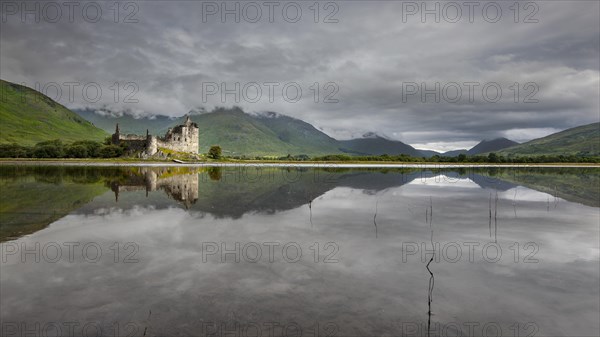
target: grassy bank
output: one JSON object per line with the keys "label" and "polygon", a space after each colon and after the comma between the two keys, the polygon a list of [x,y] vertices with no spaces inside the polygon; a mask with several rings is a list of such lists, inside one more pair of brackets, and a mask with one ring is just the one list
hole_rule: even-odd
{"label": "grassy bank", "polygon": [[30,164],[45,165],[68,165],[72,164],[91,165],[97,164],[102,165],[107,165],[114,164],[115,166],[126,165],[167,165],[171,166],[186,165],[236,165],[251,164],[255,165],[259,164],[285,166],[314,166],[335,165],[346,166],[355,165],[379,167],[377,166],[398,165],[419,167],[423,166],[458,167],[488,167],[492,166],[499,167],[600,167],[600,163],[566,163],[562,162],[552,163],[499,163],[463,162],[459,163],[453,162],[431,162],[427,161],[419,162],[385,161],[309,161],[259,160],[236,160],[224,159],[220,160],[188,161],[182,164],[174,162],[169,159],[162,160],[154,159],[124,158],[94,158],[84,159],[66,158],[56,159],[46,158],[42,159],[24,158],[0,158],[0,164],[6,164],[25,165]]}

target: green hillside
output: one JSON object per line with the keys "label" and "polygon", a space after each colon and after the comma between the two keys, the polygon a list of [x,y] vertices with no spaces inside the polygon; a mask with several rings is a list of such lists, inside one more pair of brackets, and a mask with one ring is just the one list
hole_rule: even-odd
{"label": "green hillside", "polygon": [[0,143],[18,143],[22,145],[33,145],[39,142],[56,139],[62,139],[64,143],[80,140],[92,140],[101,141],[109,134],[96,127],[88,121],[46,96],[34,90],[27,87],[0,80]]}
{"label": "green hillside", "polygon": [[506,138],[496,138],[498,139],[487,140],[483,140],[471,149],[467,151],[466,155],[477,155],[482,153],[495,152],[513,146],[520,144]]}
{"label": "green hillside", "polygon": [[313,153],[317,154],[334,153],[340,152],[338,141],[322,132],[318,130],[312,125],[301,120],[272,112],[268,112],[254,117],[265,125],[277,135],[278,139],[287,144],[293,144],[304,149],[304,153]]}
{"label": "green hillside", "polygon": [[[230,109],[218,108],[208,113],[189,112],[191,119],[198,124],[200,135],[199,152],[207,152],[211,145],[218,145],[222,147],[224,154],[232,156],[238,155],[255,156],[278,156],[306,154],[310,155],[339,153],[337,141],[318,130],[308,123],[287,116],[270,113],[255,115],[245,113],[240,109],[235,107]],[[151,134],[162,136],[169,128],[183,123],[185,117],[172,118],[164,116],[157,116],[153,119],[147,118],[141,118],[137,119],[127,114],[116,117],[109,114],[98,114],[91,110],[75,110],[76,113],[110,133],[114,132],[115,124],[118,123],[122,133],[145,134],[148,129]]]}
{"label": "green hillside", "polygon": [[[218,145],[222,147],[225,155],[234,156],[272,156],[299,155],[303,154],[311,156],[345,153],[367,155],[387,153],[391,155],[403,153],[415,156],[423,156],[420,152],[410,146],[398,141],[392,141],[378,137],[357,139],[349,141],[339,141],[330,137],[310,124],[301,120],[273,112],[254,114],[246,114],[239,108],[234,107],[230,109],[218,108],[210,112],[190,112],[191,119],[198,124],[200,133],[200,152],[207,152],[211,145]],[[110,114],[97,114],[91,110],[75,110],[81,117],[85,118],[110,133],[114,132],[115,124],[118,122],[122,133],[145,134],[147,128],[154,135],[163,135],[168,128],[183,123],[185,117],[171,118],[164,116],[157,116],[153,119],[145,118],[136,119],[126,114],[116,117]]]}
{"label": "green hillside", "polygon": [[556,133],[518,145],[507,148],[500,151],[497,153],[505,156],[560,155],[579,155],[596,156],[600,155],[600,123],[594,123],[569,129]]}
{"label": "green hillside", "polygon": [[[273,117],[257,116],[244,113],[241,109],[234,108],[232,109],[218,109],[212,112],[191,116],[192,120],[197,123],[200,129],[200,152],[207,152],[211,145],[220,145],[226,155],[261,155],[265,156],[272,155],[280,156],[289,154],[294,155],[304,154],[311,155],[334,153],[338,153],[335,141],[305,122],[285,116]],[[180,119],[173,124],[180,124]]]}
{"label": "green hillside", "polygon": [[401,142],[383,138],[372,133],[367,133],[361,138],[339,141],[342,151],[350,154],[365,155],[384,155],[382,154],[395,155],[406,154],[415,157],[420,157],[425,155],[411,146]]}

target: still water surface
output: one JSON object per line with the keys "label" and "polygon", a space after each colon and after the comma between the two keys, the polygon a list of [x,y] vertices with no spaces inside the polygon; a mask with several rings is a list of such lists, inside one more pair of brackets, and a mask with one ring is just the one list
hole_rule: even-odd
{"label": "still water surface", "polygon": [[3,336],[39,335],[172,336],[348,336],[352,335],[457,336],[599,336],[600,330],[599,169],[394,169],[200,168],[121,168],[1,166],[0,171],[0,235],[2,254],[0,281],[0,318]]}

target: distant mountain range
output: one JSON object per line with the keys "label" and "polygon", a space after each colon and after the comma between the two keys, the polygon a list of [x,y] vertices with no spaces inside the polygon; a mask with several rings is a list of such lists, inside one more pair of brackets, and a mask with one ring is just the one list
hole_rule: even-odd
{"label": "distant mountain range", "polygon": [[443,153],[429,150],[419,150],[423,155],[424,157],[428,158],[436,155],[450,157],[454,157],[463,154],[470,156],[483,154],[485,153],[494,152],[514,146],[520,144],[516,142],[503,137],[490,140],[483,140],[472,148],[468,150],[464,149],[455,150],[444,152]]}
{"label": "distant mountain range", "polygon": [[[207,152],[211,145],[220,145],[227,155],[267,155],[306,154],[311,156],[330,154],[365,155],[378,155],[387,154],[391,155],[406,154],[411,156],[429,158],[435,155],[453,157],[463,153],[469,156],[486,154],[493,152],[508,156],[523,155],[548,155],[573,154],[600,155],[600,123],[595,123],[570,129],[545,137],[521,144],[506,138],[483,140],[472,148],[441,152],[417,149],[400,141],[388,139],[374,133],[366,133],[360,138],[348,140],[337,140],[325,134],[310,124],[298,119],[273,112],[267,112],[256,114],[248,114],[237,108],[226,109],[220,108],[210,112],[190,112],[192,120],[200,126],[200,152]],[[168,128],[183,122],[184,117],[172,118],[164,116],[157,116],[150,118],[135,118],[127,113],[119,116],[109,113],[98,114],[91,110],[74,110],[80,115],[106,131],[112,133],[117,122],[124,132],[143,134],[148,130],[153,134],[163,134]]]}
{"label": "distant mountain range", "polygon": [[[363,155],[404,154],[416,157],[449,156],[486,154],[490,152],[496,152],[503,155],[553,155],[564,154],[587,155],[600,155],[600,122],[570,129],[522,144],[503,138],[482,141],[471,149],[454,150],[442,153],[434,151],[417,149],[400,141],[388,139],[374,133],[364,134],[362,138],[347,140],[337,140],[327,135],[310,124],[301,120],[273,112],[249,114],[236,107],[230,109],[218,108],[210,112],[202,110],[192,110],[189,114],[192,120],[198,124],[200,129],[200,152],[207,152],[211,145],[220,145],[226,155],[266,156],[305,155],[311,156],[333,154]],[[123,133],[145,134],[147,129],[151,134],[163,135],[169,128],[182,123],[185,117],[152,116],[140,118],[126,112],[117,113],[103,108],[95,110],[88,109],[71,111],[58,103],[30,88],[0,80],[0,90],[2,102],[0,106],[0,143],[18,142],[22,145],[32,145],[38,142],[60,138],[65,142],[88,139],[100,141],[114,132],[117,122]]]}
{"label": "distant mountain range", "polygon": [[348,154],[359,155],[381,155],[385,154],[392,155],[397,155],[404,154],[416,157],[424,156],[422,152],[402,142],[387,139],[373,133],[367,133],[361,138],[339,141],[341,151]]}
{"label": "distant mountain range", "polygon": [[[239,108],[235,107],[230,109],[218,108],[210,112],[199,112],[191,111],[189,114],[192,120],[197,123],[200,129],[200,152],[207,152],[211,145],[220,145],[226,155],[266,156],[271,155],[284,156],[288,154],[295,155],[305,154],[311,156],[333,154],[364,155],[378,155],[385,154],[394,155],[405,154],[417,157],[424,156],[420,151],[402,142],[387,139],[373,133],[367,133],[361,138],[349,140],[337,140],[327,135],[310,124],[298,119],[274,112],[266,112],[254,114],[246,113]],[[91,121],[97,126],[108,132],[113,133],[117,122],[122,132],[127,133],[145,134],[147,129],[152,134],[160,135],[166,132],[168,128],[182,123],[185,117],[171,118],[163,116],[137,119],[127,114],[115,114],[102,111],[98,113],[91,110],[74,110],[79,115]]]}

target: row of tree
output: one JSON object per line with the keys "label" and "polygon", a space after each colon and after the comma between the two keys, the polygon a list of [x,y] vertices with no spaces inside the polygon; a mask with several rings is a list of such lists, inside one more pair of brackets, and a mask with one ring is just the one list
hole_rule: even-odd
{"label": "row of tree", "polygon": [[507,157],[494,153],[490,153],[486,156],[481,155],[471,156],[461,154],[455,157],[449,157],[436,155],[429,158],[419,157],[412,157],[404,154],[396,155],[360,156],[338,155],[330,155],[312,158],[315,161],[382,161],[405,162],[428,162],[451,163],[600,163],[600,157],[596,156],[559,155],[553,156],[544,155],[538,156],[521,156]]}
{"label": "row of tree", "polygon": [[[401,162],[428,162],[451,163],[600,163],[600,157],[578,155],[534,156],[515,156],[507,157],[490,152],[487,156],[478,155],[472,156],[461,154],[455,157],[448,157],[436,155],[429,158],[419,157],[413,157],[404,154],[396,155],[386,155],[352,156],[343,154],[339,154],[311,157],[304,155],[289,155],[275,158],[286,161],[334,161],[338,162],[351,161],[378,161]],[[23,146],[16,143],[10,144],[0,144],[0,158],[114,158],[122,156],[127,150],[123,147],[110,144],[110,140],[108,139],[103,143],[92,141],[77,141],[66,145],[60,140],[44,141],[32,146]],[[222,159],[222,149],[216,145],[211,147],[207,154],[208,158],[216,160]],[[248,157],[244,156],[232,158],[237,159],[272,160],[274,157]]]}
{"label": "row of tree", "polygon": [[102,143],[94,141],[77,141],[70,144],[65,144],[60,140],[52,140],[38,143],[33,146],[24,146],[16,143],[10,144],[0,144],[0,157],[5,158],[111,158],[120,157],[126,150],[122,147],[113,145],[108,142]]}

